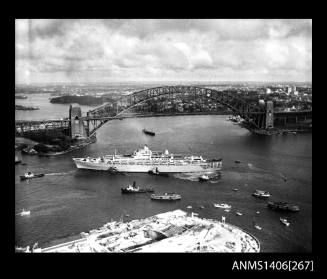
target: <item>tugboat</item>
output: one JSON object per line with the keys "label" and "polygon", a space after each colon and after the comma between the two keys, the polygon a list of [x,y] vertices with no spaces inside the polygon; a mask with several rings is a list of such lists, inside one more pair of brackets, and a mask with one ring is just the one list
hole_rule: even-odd
{"label": "tugboat", "polygon": [[144,132],[142,133],[144,133],[151,136],[155,136],[155,131],[154,133],[151,129],[151,131],[144,128],[142,131]]}
{"label": "tugboat", "polygon": [[258,190],[256,190],[252,195],[259,198],[266,199],[270,197],[270,193],[266,191]]}
{"label": "tugboat", "polygon": [[136,184],[134,180],[133,185],[129,185],[129,186],[125,188],[121,188],[122,193],[124,194],[137,193],[142,193],[153,192],[155,191],[151,188],[142,188],[136,187]]}
{"label": "tugboat", "polygon": [[199,181],[201,182],[205,182],[210,180],[209,176],[205,174],[203,174],[203,175],[199,177]]}
{"label": "tugboat", "polygon": [[224,203],[220,203],[222,204],[214,204],[214,207],[219,208],[230,209],[231,207],[232,206]]}
{"label": "tugboat", "polygon": [[286,218],[281,218],[280,216],[280,219],[281,223],[282,223],[287,226],[291,225],[290,224],[287,220]]}
{"label": "tugboat", "polygon": [[181,195],[180,195],[173,193],[167,193],[163,194],[152,194],[151,197],[152,200],[159,200],[166,201],[181,200]]}
{"label": "tugboat", "polygon": [[296,212],[300,210],[299,206],[294,204],[282,201],[277,201],[279,202],[268,202],[268,207],[272,209],[287,211]]}
{"label": "tugboat", "polygon": [[20,179],[23,180],[35,178],[39,177],[43,177],[45,175],[43,174],[35,174],[31,172],[28,172],[26,173],[22,176],[20,176]]}
{"label": "tugboat", "polygon": [[155,167],[157,168],[148,171],[148,174],[153,175],[168,176],[168,174],[166,173],[160,173],[158,169],[158,167]]}

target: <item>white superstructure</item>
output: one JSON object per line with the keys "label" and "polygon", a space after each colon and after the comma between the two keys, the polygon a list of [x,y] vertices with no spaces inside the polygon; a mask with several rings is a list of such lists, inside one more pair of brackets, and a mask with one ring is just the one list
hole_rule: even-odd
{"label": "white superstructure", "polygon": [[95,158],[73,158],[77,168],[83,169],[104,170],[111,170],[121,172],[147,172],[151,170],[156,170],[161,173],[191,172],[210,171],[220,170],[222,166],[222,160],[205,160],[200,156],[190,156],[182,157],[181,155],[171,154],[166,149],[164,153],[159,151],[151,151],[146,145],[142,148],[135,151],[130,155],[111,155]]}

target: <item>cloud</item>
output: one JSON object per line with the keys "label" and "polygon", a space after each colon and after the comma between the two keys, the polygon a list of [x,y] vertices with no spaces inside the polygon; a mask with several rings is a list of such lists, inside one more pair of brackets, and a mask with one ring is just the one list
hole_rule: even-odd
{"label": "cloud", "polygon": [[47,19],[17,19],[16,24],[16,82],[42,82],[46,80],[69,82],[81,81],[150,80],[174,79],[208,80],[212,79],[225,80],[255,80],[255,75],[260,80],[311,80],[312,58],[312,20],[291,20],[227,19],[218,20],[210,19],[115,19],[111,20],[91,19],[69,19],[65,20]]}

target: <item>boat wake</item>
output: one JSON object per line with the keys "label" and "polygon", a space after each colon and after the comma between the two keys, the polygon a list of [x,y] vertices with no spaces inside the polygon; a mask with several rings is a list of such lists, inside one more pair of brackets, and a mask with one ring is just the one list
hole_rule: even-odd
{"label": "boat wake", "polygon": [[51,173],[45,174],[46,176],[59,175],[63,175],[70,174],[76,172],[76,170],[72,170],[72,171],[65,172]]}
{"label": "boat wake", "polygon": [[173,174],[173,178],[174,177],[178,179],[182,179],[192,181],[199,181],[199,177],[203,175],[208,175],[210,178],[209,183],[218,183],[220,179],[220,172],[218,171],[216,172],[195,172],[183,173],[179,173]]}

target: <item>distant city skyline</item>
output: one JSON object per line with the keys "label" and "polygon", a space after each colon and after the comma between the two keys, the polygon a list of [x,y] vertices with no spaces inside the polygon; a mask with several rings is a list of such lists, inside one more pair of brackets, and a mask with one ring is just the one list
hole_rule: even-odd
{"label": "distant city skyline", "polygon": [[15,38],[16,64],[16,85],[29,84],[66,83],[83,83],[138,82],[157,83],[206,82],[210,83],[233,82],[251,82],[284,83],[300,82],[311,83],[312,79],[312,19],[221,19],[103,19],[61,20],[49,19],[16,19],[15,23],[16,31]]}

